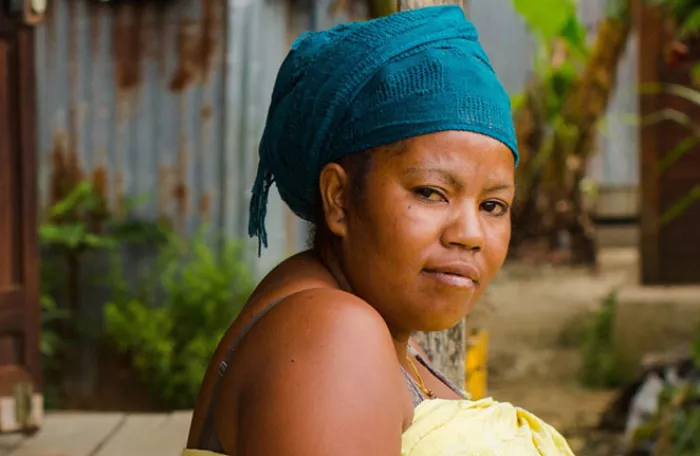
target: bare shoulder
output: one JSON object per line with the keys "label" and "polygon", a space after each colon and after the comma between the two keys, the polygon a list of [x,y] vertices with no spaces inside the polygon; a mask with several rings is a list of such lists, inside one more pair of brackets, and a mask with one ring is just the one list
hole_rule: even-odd
{"label": "bare shoulder", "polygon": [[[344,347],[350,341],[357,339],[356,342],[374,345],[378,343],[384,345],[394,353],[393,342],[387,326],[380,314],[363,300],[349,293],[339,290],[327,288],[320,288],[298,292],[288,297],[278,304],[272,313],[277,314],[268,320],[273,325],[283,324],[295,330],[306,329],[295,335],[293,343],[310,342],[314,348],[320,348],[319,339],[328,337],[342,339]],[[310,337],[299,337],[307,333]],[[360,344],[356,349],[362,349]]]}
{"label": "bare shoulder", "polygon": [[[323,373],[334,376],[340,372],[361,370],[364,375],[373,368],[381,372],[400,372],[393,341],[386,323],[377,311],[358,297],[339,290],[320,288],[296,293],[282,300],[258,325],[256,337],[261,358],[265,359],[264,368],[305,370],[305,374],[317,378]],[[324,372],[327,367],[334,367],[328,372]]]}
{"label": "bare shoulder", "polygon": [[284,454],[291,455],[399,455],[402,425],[406,420],[406,390],[400,371],[392,338],[383,319],[372,307],[353,295],[332,289],[316,289],[296,293],[278,304],[259,324],[255,337],[257,362],[239,404],[238,448],[241,454],[250,455]]}

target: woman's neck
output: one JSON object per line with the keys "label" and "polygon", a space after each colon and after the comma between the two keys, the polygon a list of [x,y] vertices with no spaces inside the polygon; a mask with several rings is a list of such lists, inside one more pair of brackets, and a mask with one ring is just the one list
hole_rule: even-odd
{"label": "woman's neck", "polygon": [[[314,249],[314,252],[321,262],[329,272],[336,282],[339,289],[355,295],[349,281],[344,273],[337,255],[329,249]],[[405,359],[408,353],[408,346],[411,333],[406,331],[396,331],[391,326],[389,322],[386,322],[395,345],[397,355],[401,363]]]}
{"label": "woman's neck", "polygon": [[352,294],[356,294],[353,291],[349,281],[344,273],[336,254],[329,249],[314,249],[313,252],[317,256],[321,263],[328,271],[336,282],[339,289]]}

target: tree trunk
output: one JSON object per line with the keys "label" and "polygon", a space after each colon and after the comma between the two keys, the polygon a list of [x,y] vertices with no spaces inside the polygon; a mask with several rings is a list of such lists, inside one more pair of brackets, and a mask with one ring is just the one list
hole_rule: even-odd
{"label": "tree trunk", "polygon": [[366,0],[369,15],[372,19],[381,17],[389,15],[394,13],[397,11],[397,7],[396,0]]}
{"label": "tree trunk", "polygon": [[[463,389],[465,378],[464,365],[466,353],[466,325],[464,320],[456,326],[443,332],[425,333],[418,333],[413,336],[430,357],[433,365]],[[398,0],[399,11],[439,5],[454,4],[466,8],[467,0]]]}
{"label": "tree trunk", "polygon": [[546,136],[547,116],[543,95],[545,88],[542,82],[536,77],[529,81],[523,96],[523,102],[514,114],[514,120],[520,163],[517,173],[517,183],[518,195],[517,202],[514,207],[512,245],[516,247],[531,238],[541,235],[539,231],[543,223],[537,209],[538,191],[542,173],[534,172],[533,159],[543,148]]}
{"label": "tree trunk", "polygon": [[465,384],[465,362],[467,342],[466,335],[466,320],[462,320],[457,326],[444,331],[429,333],[415,333],[414,338],[421,346],[430,357],[433,365],[443,373],[459,387],[463,388]]}
{"label": "tree trunk", "polygon": [[594,149],[598,122],[605,115],[609,100],[617,78],[617,69],[627,44],[631,25],[629,8],[630,0],[626,0],[627,4],[625,13],[603,20],[598,29],[596,39],[584,68],[566,95],[558,123],[563,126],[543,138],[547,118],[541,114],[541,90],[536,90],[540,81],[533,81],[525,94],[525,99],[515,114],[515,118],[521,161],[518,171],[519,203],[514,212],[514,231],[512,249],[516,251],[524,241],[536,239],[549,239],[550,250],[565,249],[574,263],[595,265],[596,257],[595,233],[587,210],[584,206],[580,187],[590,157]]}
{"label": "tree trunk", "polygon": [[562,117],[566,125],[572,126],[573,135],[561,132],[555,135],[554,147],[565,160],[562,194],[565,200],[570,206],[569,214],[565,214],[563,229],[570,235],[572,260],[578,263],[594,263],[596,258],[595,249],[594,234],[589,215],[583,205],[580,186],[585,173],[586,166],[593,152],[598,123],[605,116],[610,98],[617,81],[617,71],[626,47],[631,28],[631,5],[624,15],[604,20],[599,27],[596,40],[586,66],[565,101]]}

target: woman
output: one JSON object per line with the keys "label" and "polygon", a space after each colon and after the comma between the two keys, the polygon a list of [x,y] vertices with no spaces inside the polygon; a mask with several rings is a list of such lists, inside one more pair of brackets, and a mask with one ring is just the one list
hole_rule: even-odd
{"label": "woman", "polygon": [[458,7],[431,7],[300,36],[280,70],[260,148],[260,165],[251,203],[250,232],[266,244],[264,220],[268,189],[274,180],[287,205],[302,218],[315,222],[314,248],[284,261],[260,283],[243,311],[223,339],[203,383],[185,454],[344,456],[397,456],[401,454],[571,454],[563,439],[544,423],[504,403],[467,401],[461,390],[432,368],[410,340],[414,331],[438,331],[454,326],[471,310],[505,260],[511,229],[509,212],[514,196],[514,171],[518,158],[508,99],[477,39],[477,32]]}

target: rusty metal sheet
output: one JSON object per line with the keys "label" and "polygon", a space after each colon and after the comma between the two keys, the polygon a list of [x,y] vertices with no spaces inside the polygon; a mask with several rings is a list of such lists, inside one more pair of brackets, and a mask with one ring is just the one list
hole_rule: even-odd
{"label": "rusty metal sheet", "polygon": [[[44,23],[38,28],[36,44],[40,210],[42,214],[81,180],[91,179],[114,213],[148,219],[165,218],[182,234],[192,234],[205,223],[232,238],[247,239],[248,203],[257,165],[257,151],[277,71],[289,47],[288,28],[292,5],[286,0],[150,0],[105,4],[92,0],[52,0]],[[268,218],[270,246],[261,258],[257,258],[257,244],[251,239],[248,260],[255,274],[261,276],[285,256],[302,247],[296,223],[289,223],[288,212],[276,192],[272,192]],[[82,291],[83,316],[99,325],[107,292],[87,277]],[[80,392],[88,397],[93,390],[94,353],[86,348],[82,361],[85,372],[81,377]],[[84,273],[105,273],[105,259],[87,254]],[[127,272],[143,267],[143,252],[124,251]],[[125,214],[127,199],[147,195],[150,199],[131,214]],[[302,1],[293,14],[309,17]]]}
{"label": "rusty metal sheet", "polygon": [[147,194],[151,200],[138,212],[140,216],[168,217],[183,232],[193,230],[202,219],[221,226],[221,184],[222,126],[226,109],[224,79],[226,39],[226,0],[202,0],[127,2],[108,4],[86,0],[56,0],[50,4],[45,24],[38,29],[37,51],[39,108],[40,180],[42,209],[63,196],[78,180],[91,179],[108,200],[110,208],[118,213],[123,211],[125,199]]}

